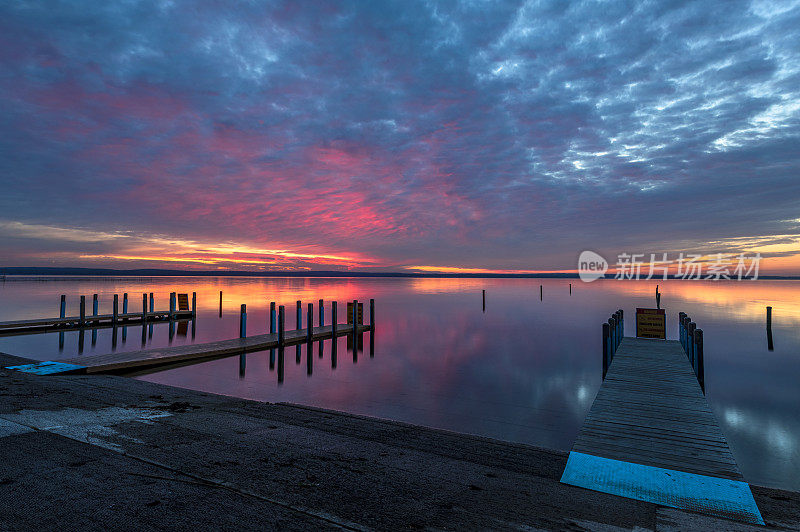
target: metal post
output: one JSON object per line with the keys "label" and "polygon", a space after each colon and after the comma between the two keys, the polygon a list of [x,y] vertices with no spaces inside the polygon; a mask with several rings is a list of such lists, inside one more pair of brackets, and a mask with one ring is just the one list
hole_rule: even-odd
{"label": "metal post", "polygon": [[705,395],[704,366],[703,341],[703,333],[702,329],[695,329],[695,347],[697,364],[696,362],[696,375],[702,391]]}
{"label": "metal post", "polygon": [[609,363],[609,327],[608,323],[603,323],[602,326],[602,378],[604,379],[606,375],[608,369]]}

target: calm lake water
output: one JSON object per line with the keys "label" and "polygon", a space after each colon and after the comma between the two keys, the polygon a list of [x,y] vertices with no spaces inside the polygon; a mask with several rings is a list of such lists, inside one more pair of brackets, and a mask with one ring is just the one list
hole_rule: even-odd
{"label": "calm lake water", "polygon": [[[324,299],[329,322],[331,300],[339,301],[339,322],[344,321],[344,303],[353,299],[377,301],[374,352],[371,356],[369,334],[364,335],[364,351],[354,356],[345,337],[340,338],[334,365],[329,341],[312,347],[313,374],[308,375],[307,348],[287,348],[284,381],[278,384],[276,369],[270,369],[268,352],[248,354],[242,375],[238,356],[153,373],[135,378],[193,389],[270,402],[294,402],[569,451],[601,382],[600,325],[618,307],[625,310],[627,335],[633,333],[635,307],[654,307],[655,282],[601,280],[588,284],[572,279],[240,278],[114,278],[8,281],[0,284],[0,321],[57,316],[60,294],[67,294],[68,315],[77,314],[80,294],[87,295],[87,312],[91,312],[91,294],[99,294],[101,313],[110,313],[113,294],[129,293],[131,311],[141,311],[141,293],[154,291],[157,310],[167,308],[169,292],[197,292],[198,310],[195,334],[179,330],[170,341],[168,325],[157,323],[145,341],[147,348],[238,337],[239,307],[248,305],[248,335],[267,332],[269,301],[287,306],[287,330],[295,327],[295,301],[309,303]],[[668,338],[677,339],[677,313],[685,310],[704,331],[707,398],[749,483],[800,490],[800,281],[659,281],[668,320]],[[59,349],[59,333],[0,338],[0,351],[41,360],[79,357],[78,332],[64,333],[64,347]],[[93,341],[91,331],[86,334],[82,355],[112,352],[112,329],[100,329]],[[142,327],[128,327],[124,339],[120,330],[115,350],[142,349]],[[773,306],[774,351],[766,347],[765,306]],[[219,290],[224,291],[223,316],[219,317]],[[481,300],[481,289],[487,291],[485,312]],[[539,299],[539,284],[543,285],[543,300]]]}

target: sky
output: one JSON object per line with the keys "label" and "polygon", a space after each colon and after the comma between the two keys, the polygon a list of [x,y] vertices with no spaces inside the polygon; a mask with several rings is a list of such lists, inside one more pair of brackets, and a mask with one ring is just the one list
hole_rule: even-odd
{"label": "sky", "polygon": [[762,254],[761,273],[800,275],[800,1],[693,2],[401,1],[340,2],[68,1],[28,2],[9,0],[0,5],[0,266],[45,266],[261,270],[456,271],[493,272],[574,271],[581,251],[593,250],[613,263],[621,253],[658,254]]}

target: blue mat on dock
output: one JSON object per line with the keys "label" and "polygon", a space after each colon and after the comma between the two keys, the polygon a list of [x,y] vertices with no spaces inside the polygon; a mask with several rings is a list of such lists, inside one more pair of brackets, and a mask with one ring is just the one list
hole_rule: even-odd
{"label": "blue mat on dock", "polygon": [[764,522],[747,483],[739,481],[666,469],[595,456],[574,451],[569,454],[567,465],[560,482],[567,484],[666,506],[763,525]]}
{"label": "blue mat on dock", "polygon": [[79,365],[50,361],[45,361],[37,363],[17,366],[6,367],[6,369],[11,369],[23,372],[41,375],[47,375],[74,372],[77,372],[86,368]]}

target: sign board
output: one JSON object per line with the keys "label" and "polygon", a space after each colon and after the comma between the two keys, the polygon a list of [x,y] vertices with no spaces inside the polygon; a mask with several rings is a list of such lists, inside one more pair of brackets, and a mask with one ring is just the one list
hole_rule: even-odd
{"label": "sign board", "polygon": [[[352,325],[353,321],[352,317],[353,313],[353,303],[348,301],[347,306],[347,313],[346,311],[347,319],[347,323]],[[363,324],[363,303],[358,303],[357,316],[358,324],[361,325]]]}
{"label": "sign board", "polygon": [[666,339],[666,318],[664,309],[636,308],[636,337],[643,338]]}

